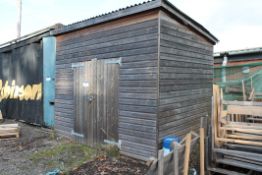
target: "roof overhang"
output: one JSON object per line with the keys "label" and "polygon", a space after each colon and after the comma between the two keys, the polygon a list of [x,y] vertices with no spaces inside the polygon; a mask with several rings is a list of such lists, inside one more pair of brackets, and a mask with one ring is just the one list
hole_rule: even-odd
{"label": "roof overhang", "polygon": [[218,39],[214,36],[206,29],[200,24],[195,21],[191,18],[178,9],[172,4],[169,1],[165,0],[152,0],[147,2],[146,2],[139,4],[138,4],[124,8],[108,13],[104,14],[94,17],[62,27],[57,29],[52,32],[53,35],[59,35],[88,27],[99,24],[107,22],[132,15],[156,9],[162,9],[167,11],[175,16],[186,25],[187,25],[192,28],[199,33],[209,40],[210,42],[214,44],[218,42]]}
{"label": "roof overhang", "polygon": [[63,25],[59,23],[48,27],[34,32],[27,35],[25,35],[21,37],[7,42],[0,45],[0,51],[3,48],[5,48],[14,44],[28,40],[29,40],[36,37],[40,36],[47,33],[49,35],[51,35],[51,31],[56,30],[54,29],[61,28]]}
{"label": "roof overhang", "polygon": [[262,49],[261,47],[257,47],[257,48],[244,49],[238,50],[234,50],[219,52],[217,52],[213,54],[214,58],[224,57],[222,56],[226,55],[231,56],[241,55],[250,54],[254,54],[258,53],[256,54],[262,53]]}

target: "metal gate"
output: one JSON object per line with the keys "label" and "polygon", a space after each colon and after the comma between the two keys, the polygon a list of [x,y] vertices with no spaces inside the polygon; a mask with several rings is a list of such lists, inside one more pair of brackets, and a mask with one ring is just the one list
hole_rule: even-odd
{"label": "metal gate", "polygon": [[103,143],[105,139],[114,141],[118,141],[118,98],[119,76],[119,65],[117,61],[111,60],[93,60],[88,62],[78,63],[71,66],[74,68],[74,87],[75,109],[74,135],[90,145],[94,145],[99,143]]}

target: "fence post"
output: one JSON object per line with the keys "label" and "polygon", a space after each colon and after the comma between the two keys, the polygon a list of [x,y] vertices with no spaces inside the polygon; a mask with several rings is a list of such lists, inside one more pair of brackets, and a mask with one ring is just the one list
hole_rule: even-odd
{"label": "fence post", "polygon": [[184,166],[183,175],[188,175],[189,167],[190,154],[191,150],[191,144],[192,136],[190,132],[189,134],[187,134],[186,138],[185,149],[185,153]]}
{"label": "fence post", "polygon": [[173,157],[173,161],[174,165],[173,169],[174,167],[174,175],[179,175],[179,154],[178,156],[179,152],[179,144],[175,142],[172,144],[174,144]]}
{"label": "fence post", "polygon": [[205,151],[205,145],[204,141],[205,137],[204,132],[204,128],[200,128],[200,175],[204,175],[205,173],[205,167],[204,169],[205,165],[205,154],[204,149]]}
{"label": "fence post", "polygon": [[162,148],[160,151],[159,149],[158,156],[158,175],[164,175],[164,153]]}
{"label": "fence post", "polygon": [[243,101],[246,101],[247,99],[246,94],[245,83],[243,79],[242,81],[242,85],[243,97]]}

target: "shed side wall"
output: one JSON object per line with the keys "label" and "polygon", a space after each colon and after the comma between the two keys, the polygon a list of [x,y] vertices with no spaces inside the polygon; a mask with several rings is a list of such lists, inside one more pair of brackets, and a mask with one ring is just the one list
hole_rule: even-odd
{"label": "shed side wall", "polygon": [[199,129],[200,118],[211,113],[211,101],[213,69],[213,46],[203,38],[195,33],[190,29],[180,24],[163,12],[162,11],[160,21],[160,69],[160,80],[159,82],[160,100],[158,125],[159,129],[159,144],[165,136],[174,134],[179,136],[183,136],[191,130]]}
{"label": "shed side wall", "polygon": [[127,155],[142,159],[146,159],[156,154],[156,139],[157,87],[157,67],[158,19],[157,12],[149,12],[105,24],[88,28],[63,35],[57,37],[56,83],[55,117],[56,115],[55,128],[59,133],[71,137],[71,132],[73,128],[74,118],[73,83],[73,72],[71,68],[72,63],[87,61],[95,58],[99,59],[122,58],[122,63],[120,67],[119,96],[119,138],[122,142],[121,152]]}

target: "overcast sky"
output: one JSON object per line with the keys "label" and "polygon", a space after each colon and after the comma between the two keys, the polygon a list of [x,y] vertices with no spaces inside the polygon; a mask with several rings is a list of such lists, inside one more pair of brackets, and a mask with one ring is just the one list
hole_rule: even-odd
{"label": "overcast sky", "polygon": [[[170,0],[174,5],[205,27],[221,41],[215,46],[215,51],[219,51],[257,47],[262,47],[262,0]],[[107,12],[136,3],[143,2],[143,0],[23,0],[22,36],[24,35],[54,24],[59,22],[64,24],[68,24]],[[16,5],[16,0],[0,0],[0,44],[15,38],[16,34],[17,8]]]}

